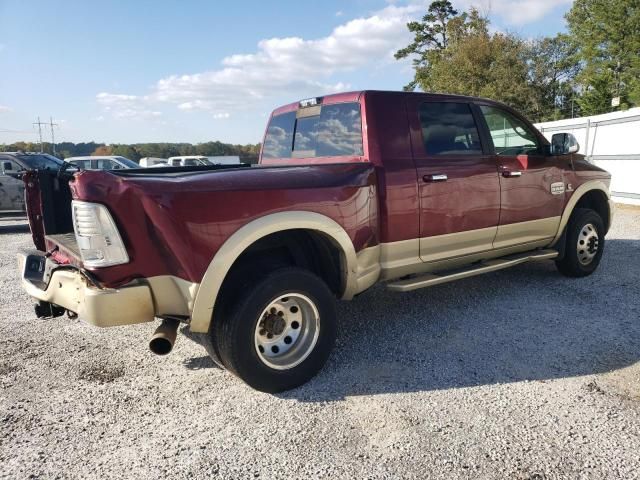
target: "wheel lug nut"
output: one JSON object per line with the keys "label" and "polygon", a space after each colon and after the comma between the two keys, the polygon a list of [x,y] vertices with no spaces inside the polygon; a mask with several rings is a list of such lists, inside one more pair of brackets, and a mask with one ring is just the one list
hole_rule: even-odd
{"label": "wheel lug nut", "polygon": [[263,336],[266,334],[266,330],[262,329],[261,329],[259,333],[262,337]]}

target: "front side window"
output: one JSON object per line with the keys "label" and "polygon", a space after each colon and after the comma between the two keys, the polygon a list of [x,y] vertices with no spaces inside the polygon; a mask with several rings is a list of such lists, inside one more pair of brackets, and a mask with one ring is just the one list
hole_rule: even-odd
{"label": "front side window", "polygon": [[508,112],[498,108],[484,105],[480,108],[490,131],[496,154],[499,155],[513,155],[537,153],[539,149],[537,138],[531,129],[523,122]]}
{"label": "front side window", "polygon": [[363,156],[362,126],[361,122],[360,105],[356,102],[340,103],[341,104],[323,105],[319,108],[319,113],[308,116],[301,115],[296,119],[296,112],[289,112],[272,117],[265,138],[262,156],[266,158],[300,158],[346,156]]}
{"label": "front side window", "polygon": [[460,155],[483,154],[478,132],[470,106],[465,103],[439,102],[425,102],[420,106],[419,113],[425,150],[428,155]]}
{"label": "front side window", "polygon": [[98,159],[97,162],[97,169],[102,170],[107,170],[114,169],[114,164],[115,164],[112,160],[108,159]]}

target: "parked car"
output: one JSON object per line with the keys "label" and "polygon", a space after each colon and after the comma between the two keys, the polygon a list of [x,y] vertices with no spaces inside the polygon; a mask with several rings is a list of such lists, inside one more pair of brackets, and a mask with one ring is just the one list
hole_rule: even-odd
{"label": "parked car", "polygon": [[139,166],[142,167],[147,168],[157,166],[159,165],[164,166],[169,166],[168,161],[168,160],[164,158],[152,157],[144,157],[140,159],[140,161]]}
{"label": "parked car", "polygon": [[24,183],[21,179],[22,174],[28,170],[39,169],[49,169],[57,172],[62,164],[62,161],[50,155],[41,153],[7,152],[0,152],[0,213],[18,213],[25,212],[24,189]]}
{"label": "parked car", "polygon": [[175,156],[168,158],[167,163],[171,166],[176,166],[174,167],[183,166],[199,166],[212,165],[207,156]]}
{"label": "parked car", "polygon": [[206,157],[211,164],[218,165],[222,165],[237,164],[241,163],[239,156],[209,156]]}
{"label": "parked car", "polygon": [[[380,281],[393,291],[405,292],[537,260],[554,260],[561,274],[581,278],[594,272],[600,262],[613,212],[609,191],[610,175],[576,153],[578,146],[571,134],[554,135],[550,144],[526,119],[508,106],[485,99],[423,93],[366,91],[331,95],[289,104],[275,110],[270,117],[257,167],[232,166],[190,167],[143,172],[139,170],[85,171],[68,176],[73,201],[54,213],[49,207],[57,197],[49,186],[59,178],[42,172],[28,173],[31,228],[40,253],[23,256],[23,287],[39,302],[37,316],[56,316],[68,311],[97,326],[111,326],[163,320],[150,343],[152,351],[164,355],[171,350],[180,323],[201,338],[212,358],[257,390],[276,392],[302,385],[321,369],[333,347],[337,328],[335,299],[348,300]],[[505,285],[503,295],[513,296],[518,287]]]}
{"label": "parked car", "polygon": [[140,168],[140,166],[135,162],[123,156],[78,156],[66,158],[65,161],[83,170],[111,170],[135,168]]}

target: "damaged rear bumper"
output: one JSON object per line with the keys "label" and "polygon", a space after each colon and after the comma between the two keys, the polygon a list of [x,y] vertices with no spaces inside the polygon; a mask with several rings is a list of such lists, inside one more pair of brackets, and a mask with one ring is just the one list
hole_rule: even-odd
{"label": "damaged rear bumper", "polygon": [[95,326],[106,327],[154,321],[154,304],[151,290],[148,285],[137,282],[116,289],[102,288],[95,285],[75,267],[61,266],[43,254],[33,253],[20,253],[17,258],[23,288],[34,299],[56,305],[76,314],[83,320]]}

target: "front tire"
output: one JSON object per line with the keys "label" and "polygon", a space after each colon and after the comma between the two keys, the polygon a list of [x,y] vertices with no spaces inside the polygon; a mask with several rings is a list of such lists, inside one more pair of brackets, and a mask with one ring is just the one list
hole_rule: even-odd
{"label": "front tire", "polygon": [[226,314],[215,326],[212,340],[224,366],[252,387],[263,392],[274,393],[291,389],[306,383],[323,367],[335,343],[337,328],[334,296],[324,282],[311,272],[300,268],[288,267],[271,272],[241,292],[234,304],[225,310]]}
{"label": "front tire", "polygon": [[564,275],[570,277],[586,277],[595,271],[599,264],[604,250],[605,242],[605,229],[603,220],[595,210],[581,208],[574,211],[567,226],[565,256],[556,262],[557,269]]}

